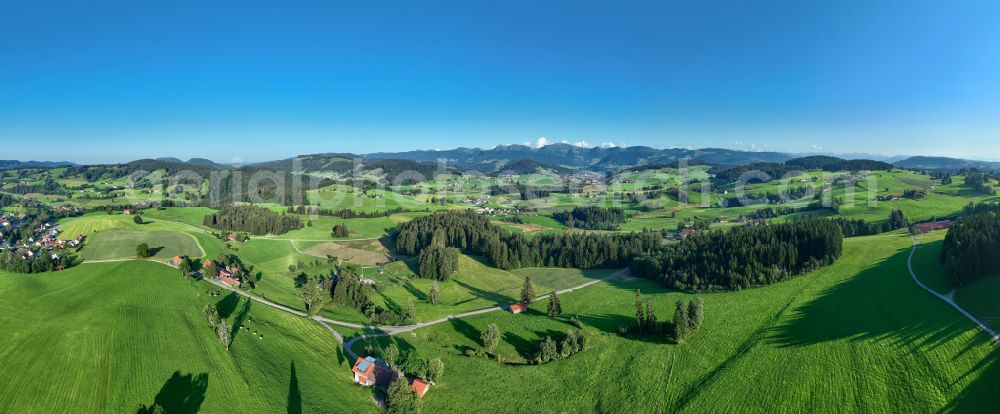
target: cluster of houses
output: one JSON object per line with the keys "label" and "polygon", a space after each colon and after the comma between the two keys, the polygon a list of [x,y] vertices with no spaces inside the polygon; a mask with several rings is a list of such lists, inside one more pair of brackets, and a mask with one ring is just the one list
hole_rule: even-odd
{"label": "cluster of houses", "polygon": [[[215,276],[225,284],[233,287],[237,287],[240,285],[242,277],[242,269],[235,266],[215,266],[215,263],[211,260],[206,259],[203,263],[203,269],[215,269]],[[175,261],[179,259],[179,257],[175,257]]]}
{"label": "cluster of houses", "polygon": [[[18,243],[11,243],[7,241],[0,242],[0,250],[15,250],[15,254],[25,261],[43,255],[50,255],[53,262],[62,259],[61,253],[62,249],[79,247],[86,238],[82,234],[73,239],[63,240],[58,238],[59,230],[51,223],[47,222],[32,230],[32,235],[25,240]],[[18,225],[18,218],[8,213],[2,213],[0,217],[0,238],[4,237],[10,230]],[[56,270],[62,270],[65,266],[57,266]]]}
{"label": "cluster of houses", "polygon": [[[394,370],[383,361],[371,356],[363,358],[359,356],[352,369],[355,383],[365,386],[375,386],[384,390],[402,374]],[[418,396],[423,397],[429,389],[433,382],[420,378],[413,378],[410,382],[412,389],[416,392]]]}

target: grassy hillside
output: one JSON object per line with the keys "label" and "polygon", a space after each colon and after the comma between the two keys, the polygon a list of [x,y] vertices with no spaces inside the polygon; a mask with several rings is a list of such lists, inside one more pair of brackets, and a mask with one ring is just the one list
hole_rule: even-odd
{"label": "grassy hillside", "polygon": [[[209,297],[207,284],[184,281],[175,270],[158,263],[134,262],[87,264],[61,272],[26,276],[0,273],[0,323],[5,332],[0,338],[0,362],[5,374],[0,377],[0,412],[36,413],[69,412],[83,413],[134,412],[140,406],[160,402],[171,412],[361,412],[373,410],[369,391],[352,385],[348,358],[330,334],[314,323],[225,295]],[[226,352],[200,312],[205,304],[218,303],[224,316],[248,329],[236,331],[232,348]]]}
{"label": "grassy hillside", "polygon": [[86,245],[81,253],[81,257],[86,260],[100,260],[130,258],[135,258],[136,246],[141,243],[147,243],[154,259],[167,260],[175,256],[201,257],[205,255],[194,237],[182,232],[158,231],[147,232],[128,230],[110,230],[95,234],[86,241]]}
{"label": "grassy hillside", "polygon": [[[986,336],[948,306],[915,285],[905,269],[911,240],[898,233],[845,240],[845,256],[827,268],[775,285],[738,292],[699,295],[705,300],[705,324],[685,345],[669,344],[665,338],[623,338],[617,335],[618,328],[633,321],[635,288],[651,299],[661,320],[671,316],[674,300],[693,296],[665,290],[644,280],[615,280],[561,297],[566,316],[579,316],[592,340],[591,349],[562,361],[539,366],[509,366],[481,358],[465,356],[465,349],[480,348],[479,331],[488,323],[495,323],[505,332],[498,351],[503,355],[530,358],[543,335],[559,335],[572,327],[535,311],[519,315],[496,313],[440,325],[392,339],[406,348],[415,347],[417,355],[442,358],[449,372],[425,400],[425,409],[434,412],[461,411],[473,406],[488,412],[514,412],[520,410],[512,400],[524,395],[543,403],[532,407],[538,412],[619,411],[628,406],[656,412],[823,412],[835,407],[840,412],[990,411],[1000,387],[999,355]],[[356,349],[363,352],[365,344],[357,343]],[[385,345],[384,337],[373,347]]]}

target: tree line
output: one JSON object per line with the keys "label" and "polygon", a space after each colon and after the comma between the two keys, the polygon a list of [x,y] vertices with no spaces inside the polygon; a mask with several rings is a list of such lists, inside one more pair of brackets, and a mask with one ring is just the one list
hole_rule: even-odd
{"label": "tree line", "polygon": [[838,224],[826,219],[809,219],[767,226],[735,228],[728,232],[714,231],[697,233],[675,244],[666,245],[654,253],[643,255],[631,261],[630,269],[633,275],[654,280],[668,287],[692,291],[737,290],[774,283],[834,262],[842,253],[843,232]]}
{"label": "tree line", "polygon": [[445,247],[452,247],[469,254],[481,255],[494,267],[505,269],[540,266],[585,268],[608,267],[625,267],[633,257],[653,251],[659,247],[661,238],[657,233],[585,234],[543,234],[528,240],[523,235],[512,233],[490,222],[488,218],[469,210],[440,212],[397,225],[395,239],[397,251],[402,254],[416,255],[435,242]]}
{"label": "tree line", "polygon": [[963,286],[977,279],[1000,272],[1000,241],[1000,212],[995,211],[999,205],[994,204],[989,207],[985,207],[993,210],[978,213],[961,217],[949,230],[944,240],[939,258],[945,269],[946,276],[954,287]]}
{"label": "tree line", "polygon": [[560,212],[553,214],[553,218],[561,222],[569,228],[579,228],[591,230],[617,230],[621,224],[625,223],[626,219],[626,215],[623,209],[618,207],[612,207],[608,208],[596,206],[587,206],[583,207],[575,207],[570,211]]}
{"label": "tree line", "polygon": [[292,230],[301,229],[304,224],[296,217],[276,213],[266,208],[249,205],[225,205],[218,212],[206,215],[203,220],[204,225],[217,229],[231,231],[242,231],[257,235],[264,234],[282,234]]}

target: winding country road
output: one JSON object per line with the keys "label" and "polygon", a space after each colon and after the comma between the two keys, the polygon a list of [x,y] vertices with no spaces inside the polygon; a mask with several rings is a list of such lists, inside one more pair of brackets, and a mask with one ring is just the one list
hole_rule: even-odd
{"label": "winding country road", "polygon": [[[228,290],[251,300],[282,311],[301,317],[309,318],[317,322],[333,335],[344,347],[353,360],[359,356],[350,348],[357,341],[376,337],[391,336],[458,319],[504,310],[507,306],[497,306],[485,308],[448,316],[432,321],[400,326],[376,325],[369,325],[329,319],[321,316],[310,317],[304,312],[279,304],[232,287],[214,279],[202,278],[201,280],[223,289]],[[626,268],[600,278],[595,279],[574,287],[554,291],[558,295],[573,292],[619,276],[627,272]],[[345,343],[342,335],[330,326],[330,324],[356,329],[383,331],[379,333],[364,334],[354,337]],[[94,260],[85,260],[80,264],[134,261],[147,261],[161,264],[175,268],[179,268],[171,263],[156,260],[138,259],[130,259]],[[547,294],[536,297],[535,301],[540,301],[550,296]]]}
{"label": "winding country road", "polygon": [[944,294],[938,293],[924,284],[917,276],[913,269],[912,260],[917,248],[921,246],[920,242],[916,240],[915,236],[911,231],[910,235],[913,242],[913,246],[909,255],[907,264],[909,272],[914,281],[922,288],[950,305],[963,315],[976,324],[981,329],[990,336],[994,345],[1000,347],[1000,336],[990,327],[957,304],[953,299],[954,291]]}

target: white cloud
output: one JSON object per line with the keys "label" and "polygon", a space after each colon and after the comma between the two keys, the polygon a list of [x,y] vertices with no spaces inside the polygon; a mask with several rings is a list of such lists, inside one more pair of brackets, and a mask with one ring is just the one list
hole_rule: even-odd
{"label": "white cloud", "polygon": [[614,148],[620,146],[612,142],[602,142],[600,145],[601,148]]}
{"label": "white cloud", "polygon": [[524,145],[529,146],[536,148],[540,148],[547,145],[553,143],[546,138],[544,137],[539,137],[534,143],[530,142],[524,142]]}
{"label": "white cloud", "polygon": [[823,149],[823,147],[818,145],[813,144],[812,146],[811,144],[812,149],[816,151],[822,151]]}

